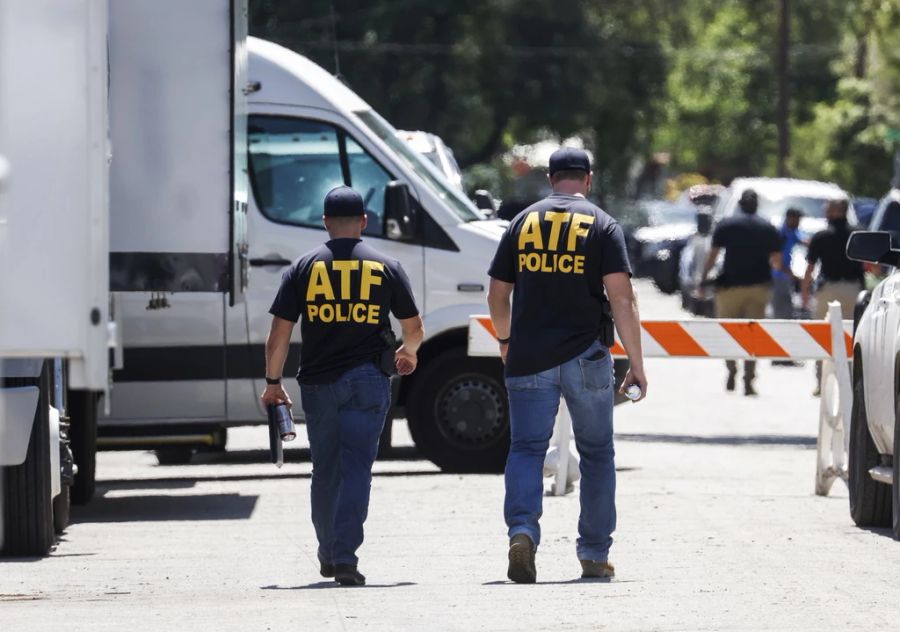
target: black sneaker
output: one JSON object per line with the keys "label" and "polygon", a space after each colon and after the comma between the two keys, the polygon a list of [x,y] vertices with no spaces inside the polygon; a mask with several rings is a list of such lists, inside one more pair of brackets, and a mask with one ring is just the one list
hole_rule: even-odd
{"label": "black sneaker", "polygon": [[344,586],[360,586],[365,585],[365,577],[357,570],[357,565],[347,564],[334,564],[334,573],[335,581]]}
{"label": "black sneaker", "polygon": [[317,553],[317,557],[320,564],[320,575],[327,578],[335,576],[335,566],[333,563],[326,561],[323,557],[321,553]]}
{"label": "black sneaker", "polygon": [[530,537],[525,534],[521,533],[513,536],[510,541],[508,557],[509,561],[508,572],[507,574],[509,579],[517,583],[536,583],[535,549],[534,544]]}
{"label": "black sneaker", "polygon": [[752,383],[748,382],[745,382],[744,387],[744,396],[756,396],[757,394],[754,387]]}

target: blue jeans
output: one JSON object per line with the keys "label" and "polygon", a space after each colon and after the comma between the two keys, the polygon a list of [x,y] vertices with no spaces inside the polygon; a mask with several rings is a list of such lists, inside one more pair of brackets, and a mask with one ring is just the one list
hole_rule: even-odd
{"label": "blue jeans", "polygon": [[564,396],[572,419],[573,431],[580,458],[581,483],[580,490],[581,511],[578,525],[577,556],[583,560],[607,561],[616,524],[615,491],[616,481],[613,438],[613,369],[608,349],[597,341],[591,347],[577,357],[561,365],[533,375],[506,378],[510,407],[511,429],[511,445],[505,471],[506,494],[504,512],[510,538],[519,533],[527,534],[537,546],[540,541],[540,525],[543,493],[542,468],[559,406],[560,395]]}
{"label": "blue jeans", "polygon": [[363,524],[367,516],[373,464],[390,402],[389,380],[372,362],[348,370],[334,382],[320,385],[301,385],[302,406],[305,414],[313,468],[311,484],[311,514],[319,545],[319,559],[338,564],[358,564],[356,552],[363,541]]}

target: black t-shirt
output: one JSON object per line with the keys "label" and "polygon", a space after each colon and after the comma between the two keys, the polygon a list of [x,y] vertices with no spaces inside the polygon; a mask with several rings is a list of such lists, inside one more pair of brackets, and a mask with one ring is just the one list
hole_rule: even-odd
{"label": "black t-shirt", "polygon": [[831,226],[815,234],[811,239],[807,255],[807,262],[813,264],[821,262],[819,278],[820,283],[829,282],[850,281],[862,283],[864,278],[864,269],[862,263],[848,259],[846,255],[846,246],[853,228],[845,226]]}
{"label": "black t-shirt", "polygon": [[320,384],[332,382],[348,369],[378,359],[389,343],[382,333],[390,329],[389,312],[400,320],[415,317],[418,313],[408,278],[398,262],[382,255],[357,239],[334,239],[301,257],[284,273],[279,291],[270,309],[272,315],[294,322],[302,316],[300,367],[297,378],[301,384]]}
{"label": "black t-shirt", "polygon": [[717,281],[718,285],[723,287],[746,286],[771,282],[772,276],[770,261],[770,255],[781,251],[782,239],[778,231],[769,221],[754,214],[750,214],[739,211],[736,215],[723,219],[715,228],[712,238],[713,248],[725,248],[725,254],[722,272]]}
{"label": "black t-shirt", "polygon": [[602,305],[605,300],[603,276],[621,272],[631,274],[623,232],[617,223],[598,207],[579,196],[553,194],[527,208],[515,217],[502,237],[489,271],[491,278],[514,284],[510,340],[505,374],[510,377],[534,374],[561,364],[583,353],[600,335],[603,317]]}

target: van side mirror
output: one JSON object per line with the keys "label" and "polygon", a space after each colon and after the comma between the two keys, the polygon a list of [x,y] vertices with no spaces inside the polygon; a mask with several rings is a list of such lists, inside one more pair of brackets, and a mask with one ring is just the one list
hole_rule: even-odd
{"label": "van side mirror", "polygon": [[384,205],[385,213],[385,234],[389,239],[398,240],[407,240],[413,238],[415,234],[414,212],[408,185],[399,181],[391,181],[386,184]]}
{"label": "van side mirror", "polygon": [[496,213],[496,208],[493,197],[490,192],[484,189],[475,190],[474,197],[474,201],[477,208],[488,212],[492,214]]}
{"label": "van side mirror", "polygon": [[706,212],[702,211],[697,213],[697,231],[699,235],[705,236],[710,234],[712,230],[713,220],[712,212]]}
{"label": "van side mirror", "polygon": [[900,250],[892,249],[892,235],[888,232],[881,232],[860,231],[851,234],[847,244],[846,251],[847,257],[853,260],[872,263],[879,263],[894,266],[900,265]]}

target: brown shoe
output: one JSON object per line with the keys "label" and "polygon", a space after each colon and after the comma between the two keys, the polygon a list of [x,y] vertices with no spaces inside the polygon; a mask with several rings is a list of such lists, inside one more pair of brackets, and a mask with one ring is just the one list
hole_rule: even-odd
{"label": "brown shoe", "polygon": [[536,583],[535,548],[534,544],[530,537],[525,534],[521,533],[513,536],[510,541],[509,554],[508,578],[514,582],[519,583]]}
{"label": "brown shoe", "polygon": [[582,578],[611,578],[615,576],[615,567],[607,561],[579,560],[582,568]]}

